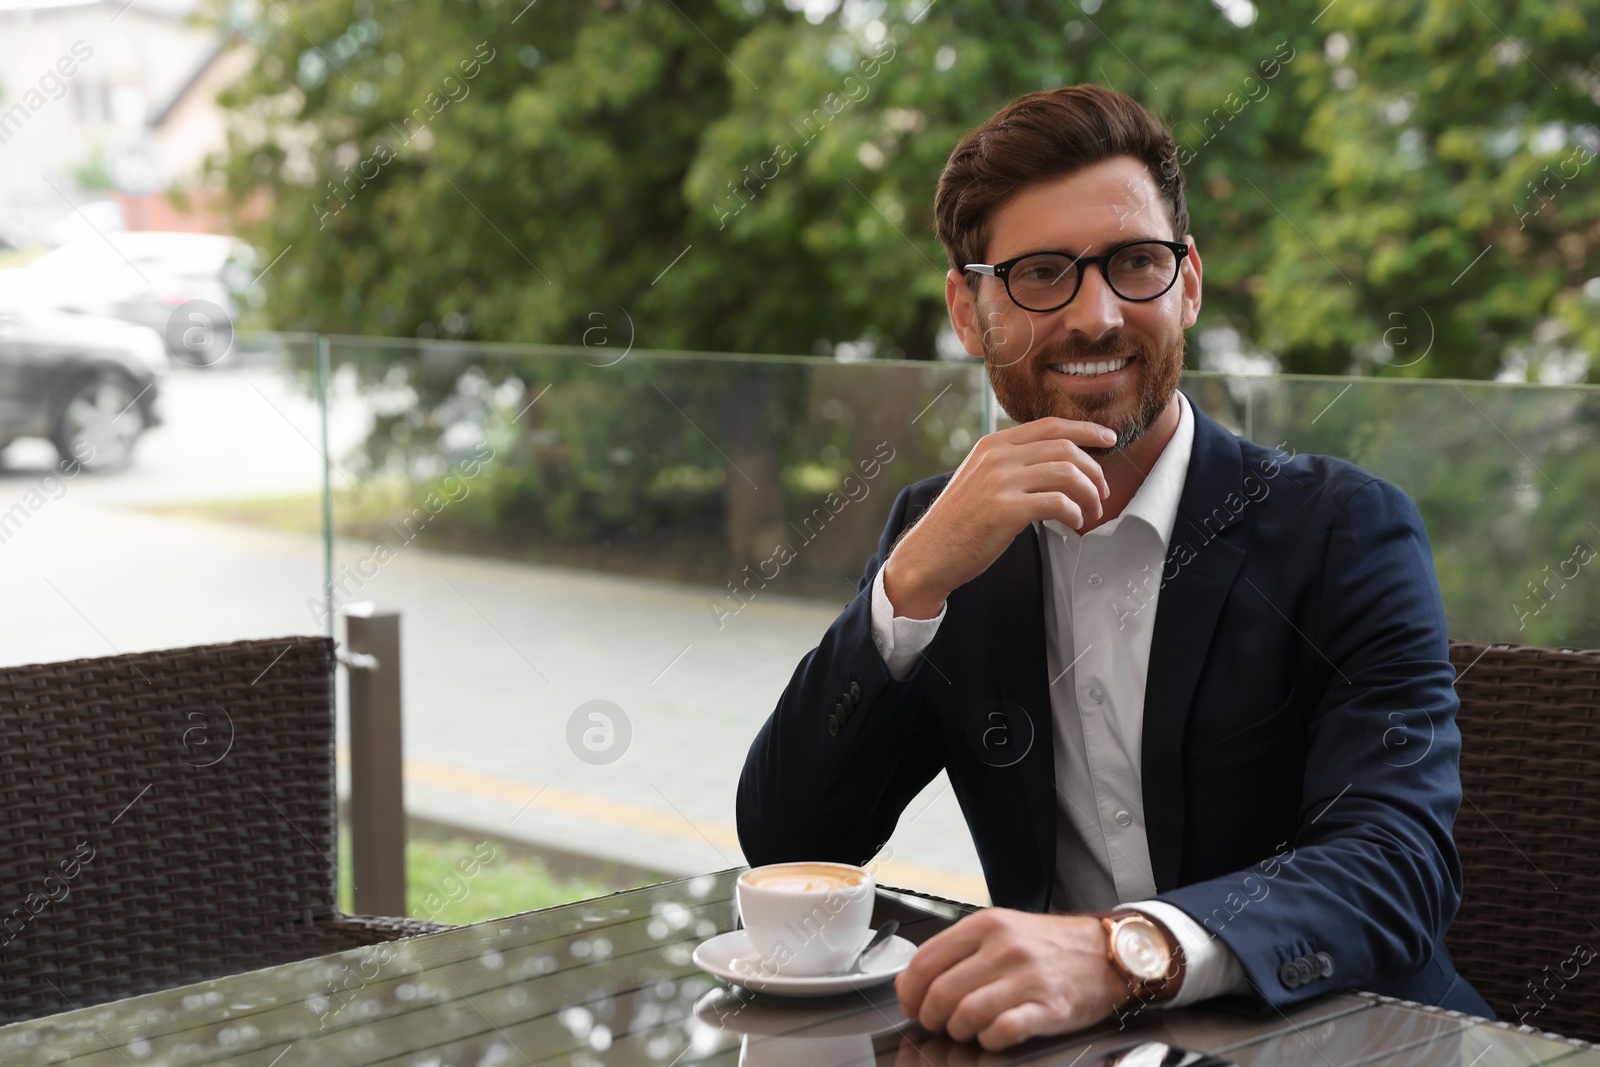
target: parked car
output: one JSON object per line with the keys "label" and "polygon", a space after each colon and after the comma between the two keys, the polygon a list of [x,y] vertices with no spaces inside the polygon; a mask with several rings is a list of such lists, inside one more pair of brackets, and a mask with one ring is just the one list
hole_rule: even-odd
{"label": "parked car", "polygon": [[107,317],[66,312],[42,306],[24,270],[0,271],[0,449],[20,437],[44,437],[52,442],[64,463],[76,462],[89,471],[107,472],[127,467],[140,434],[160,422],[158,402],[161,381],[169,366],[164,339],[153,329]]}
{"label": "parked car", "polygon": [[[231,347],[231,332],[240,310],[241,296],[250,284],[257,256],[251,247],[233,237],[212,234],[137,232],[97,234],[70,242],[43,255],[24,268],[42,301],[54,308],[115,318],[149,327],[164,335],[170,355],[195,365],[206,365]],[[224,344],[208,338],[205,348],[198,352],[183,341],[192,327],[187,314],[180,325],[171,323],[175,311],[197,301],[212,308],[204,317],[208,330],[229,335]]]}

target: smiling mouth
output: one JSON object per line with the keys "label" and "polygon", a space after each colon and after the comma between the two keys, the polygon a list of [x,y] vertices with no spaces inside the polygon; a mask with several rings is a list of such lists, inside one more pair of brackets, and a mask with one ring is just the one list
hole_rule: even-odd
{"label": "smiling mouth", "polygon": [[1132,362],[1132,357],[1124,357],[1119,359],[1090,361],[1072,361],[1061,363],[1050,364],[1049,369],[1054,372],[1076,377],[1095,377],[1120,370]]}

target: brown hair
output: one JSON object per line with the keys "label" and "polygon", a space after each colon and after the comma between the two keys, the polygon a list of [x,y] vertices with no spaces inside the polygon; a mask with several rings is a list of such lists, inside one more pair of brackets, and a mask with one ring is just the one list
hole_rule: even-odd
{"label": "brown hair", "polygon": [[1189,218],[1175,140],[1167,127],[1129,96],[1090,83],[1028,94],[1014,100],[958,141],[940,176],[935,199],[935,230],[955,271],[966,263],[983,262],[991,216],[1016,193],[1034,182],[1059,177],[1114,157],[1131,156],[1146,165],[1169,207],[1177,240],[1188,232]]}

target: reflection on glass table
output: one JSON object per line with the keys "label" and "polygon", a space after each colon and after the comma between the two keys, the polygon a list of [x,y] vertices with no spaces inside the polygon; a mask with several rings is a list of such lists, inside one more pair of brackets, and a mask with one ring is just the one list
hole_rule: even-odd
{"label": "reflection on glass table", "polygon": [[[1582,1045],[1364,995],[1342,994],[1313,1000],[1271,1017],[1249,1018],[1201,1008],[1141,1011],[1120,1028],[1115,1019],[1086,1032],[1034,1040],[1000,1053],[930,1034],[900,1012],[892,983],[839,996],[802,1000],[757,994],[706,975],[690,959],[697,944],[734,928],[733,882],[739,871],[729,870],[77,1010],[0,1028],[0,1064],[72,1063],[75,1067],[236,1064],[248,1067],[353,1067],[359,1065],[629,1064],[680,1067],[687,1064],[936,1067],[989,1067],[1019,1063],[1050,1065],[1282,1065],[1411,1064],[1500,1067],[1560,1061],[1570,1067],[1600,1064],[1600,1053]],[[961,905],[880,889],[872,922],[899,921],[899,935],[919,945],[970,910]]]}

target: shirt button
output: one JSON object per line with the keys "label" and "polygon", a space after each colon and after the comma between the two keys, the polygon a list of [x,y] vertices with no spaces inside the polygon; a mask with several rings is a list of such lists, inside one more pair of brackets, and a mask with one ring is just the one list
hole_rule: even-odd
{"label": "shirt button", "polygon": [[1104,691],[1098,687],[1092,687],[1087,690],[1087,695],[1094,703],[1098,704],[1103,703],[1104,697]]}
{"label": "shirt button", "polygon": [[1131,814],[1126,810],[1119,810],[1114,814],[1114,818],[1118,825],[1125,828],[1131,825],[1133,820]]}
{"label": "shirt button", "polygon": [[1087,580],[1087,584],[1092,588],[1096,588],[1100,586],[1103,580],[1101,575],[1097,572],[1093,572],[1088,575]]}

